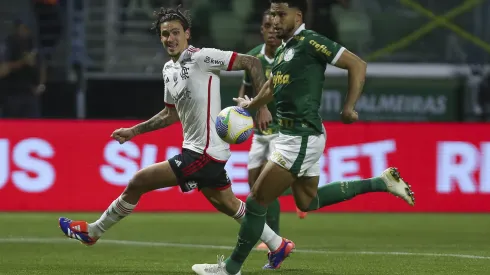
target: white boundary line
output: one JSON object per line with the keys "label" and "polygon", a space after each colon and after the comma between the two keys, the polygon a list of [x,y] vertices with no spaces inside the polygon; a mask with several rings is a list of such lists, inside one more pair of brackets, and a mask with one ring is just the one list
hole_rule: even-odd
{"label": "white boundary line", "polygon": [[[404,256],[417,256],[440,257],[444,257],[468,259],[473,259],[490,260],[490,256],[483,256],[459,254],[433,253],[400,252],[390,252],[368,251],[334,251],[320,250],[296,249],[294,253],[325,254],[335,254],[358,255],[381,255]],[[183,244],[177,243],[155,242],[133,241],[121,240],[101,240],[97,243],[106,244],[128,246],[151,247],[169,247],[182,248],[205,249],[212,249],[233,250],[233,247],[229,246],[206,245],[194,244]],[[14,237],[10,238],[0,238],[0,243],[35,244],[58,244],[73,243],[73,241],[65,238],[33,238],[29,237],[23,238],[17,238]]]}

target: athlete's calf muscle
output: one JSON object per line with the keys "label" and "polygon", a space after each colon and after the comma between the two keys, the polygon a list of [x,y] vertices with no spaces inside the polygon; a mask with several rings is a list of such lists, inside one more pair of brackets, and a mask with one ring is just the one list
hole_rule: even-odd
{"label": "athlete's calf muscle", "polygon": [[219,211],[229,216],[234,216],[237,212],[241,204],[241,202],[234,194],[230,188],[222,190],[218,190],[209,188],[204,188],[201,190],[203,194],[212,205]]}
{"label": "athlete's calf muscle", "polygon": [[292,185],[292,190],[296,205],[300,211],[307,212],[310,204],[317,194],[318,189],[319,177],[315,176],[316,177],[302,177],[296,180]]}

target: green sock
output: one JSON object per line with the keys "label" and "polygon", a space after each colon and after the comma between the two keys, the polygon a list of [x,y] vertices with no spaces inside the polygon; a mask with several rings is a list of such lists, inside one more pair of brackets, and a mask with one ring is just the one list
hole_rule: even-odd
{"label": "green sock", "polygon": [[292,194],[292,190],[291,187],[287,189],[281,196],[291,195]]}
{"label": "green sock", "polygon": [[267,210],[266,221],[269,227],[278,235],[279,235],[280,212],[280,204],[278,199],[276,199],[269,205]]}
{"label": "green sock", "polygon": [[231,274],[235,274],[239,272],[244,262],[260,238],[266,221],[267,208],[259,204],[256,200],[248,196],[246,203],[246,213],[241,224],[236,247],[230,257],[225,260],[226,267],[226,271]]}
{"label": "green sock", "polygon": [[330,183],[318,189],[317,195],[312,201],[309,206],[308,211],[316,210],[326,206],[334,204],[347,200],[351,199],[360,194],[368,193],[373,192],[387,192],[387,187],[383,180],[378,177],[368,179],[343,182],[336,182]]}

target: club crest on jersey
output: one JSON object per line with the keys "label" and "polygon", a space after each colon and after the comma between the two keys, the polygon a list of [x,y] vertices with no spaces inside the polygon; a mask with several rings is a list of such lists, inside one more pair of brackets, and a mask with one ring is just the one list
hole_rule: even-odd
{"label": "club crest on jersey", "polygon": [[267,68],[265,74],[266,78],[269,79],[271,75],[271,68]]}
{"label": "club crest on jersey", "polygon": [[185,80],[189,78],[189,68],[183,66],[181,69],[181,73],[180,75],[183,81],[184,80]]}
{"label": "club crest on jersey", "polygon": [[285,52],[284,56],[284,60],[286,61],[289,61],[293,59],[295,53],[294,49],[289,49]]}

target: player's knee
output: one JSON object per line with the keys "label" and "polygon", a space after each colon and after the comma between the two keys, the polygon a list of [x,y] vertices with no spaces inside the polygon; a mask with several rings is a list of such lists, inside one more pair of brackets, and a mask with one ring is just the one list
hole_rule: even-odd
{"label": "player's knee", "polygon": [[251,194],[247,197],[246,204],[246,209],[251,213],[253,213],[257,215],[261,215],[266,213],[267,212],[267,208],[266,204],[262,204],[261,202],[257,201],[255,197]]}
{"label": "player's knee", "polygon": [[135,192],[143,194],[143,193],[147,192],[145,188],[145,182],[147,177],[146,177],[144,172],[140,171],[139,171],[132,177],[128,184],[126,188],[126,192]]}
{"label": "player's knee", "polygon": [[267,206],[268,204],[267,200],[266,202],[266,197],[259,192],[256,188],[252,188],[252,189],[247,199],[247,203],[252,200],[259,204],[263,206]]}

